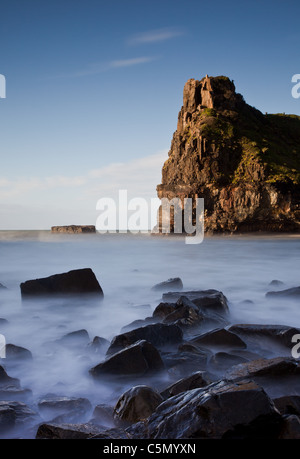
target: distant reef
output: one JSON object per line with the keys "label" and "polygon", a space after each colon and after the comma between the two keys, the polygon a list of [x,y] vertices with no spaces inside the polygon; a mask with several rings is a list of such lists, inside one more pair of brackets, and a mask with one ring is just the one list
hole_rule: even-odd
{"label": "distant reef", "polygon": [[55,226],[51,227],[51,232],[54,233],[69,233],[73,234],[76,233],[95,233],[96,229],[94,225],[69,225],[67,226]]}
{"label": "distant reef", "polygon": [[[247,104],[241,94],[236,93],[234,82],[225,76],[211,77],[207,76],[199,80],[191,79],[185,84],[183,92],[183,104],[178,116],[177,129],[173,136],[168,158],[162,168],[162,183],[157,186],[158,197],[171,199],[179,197],[184,211],[184,198],[204,198],[205,216],[205,231],[210,233],[259,231],[300,232],[300,117],[295,115],[277,114],[264,114],[255,108]],[[162,228],[162,213],[161,209],[157,227]]]}

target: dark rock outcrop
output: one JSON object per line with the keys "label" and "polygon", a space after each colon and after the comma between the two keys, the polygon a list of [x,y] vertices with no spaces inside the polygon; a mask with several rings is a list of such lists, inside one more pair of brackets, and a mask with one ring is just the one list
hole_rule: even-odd
{"label": "dark rock outcrop", "polygon": [[85,268],[83,269],[78,269],[70,271],[66,273],[52,275],[46,278],[42,278],[33,280],[29,280],[20,284],[22,298],[39,297],[51,295],[59,296],[72,295],[94,295],[99,297],[103,297],[103,291],[93,271],[89,268]]}
{"label": "dark rock outcrop", "polygon": [[297,287],[296,287],[279,291],[271,291],[266,293],[266,297],[271,298],[276,298],[280,299],[282,298],[299,299],[300,297],[300,286],[299,286]]}
{"label": "dark rock outcrop", "polygon": [[186,391],[198,388],[204,387],[210,384],[211,382],[209,378],[204,371],[197,371],[187,377],[181,379],[169,386],[161,392],[162,397],[165,399],[172,397]]}
{"label": "dark rock outcrop", "polygon": [[[211,77],[207,76],[199,80],[191,79],[185,84],[183,92],[183,105],[178,116],[177,129],[173,136],[169,156],[162,169],[162,183],[157,186],[158,197],[168,199],[179,198],[180,203],[171,214],[160,209],[157,226],[160,231],[167,232],[168,224],[174,232],[174,213],[181,216],[185,198],[204,198],[205,218],[205,232],[286,231],[300,231],[300,116],[280,114],[274,115],[264,114],[247,104],[241,95],[236,93],[234,82],[225,76]],[[192,219],[193,225],[197,216],[194,208]]]}
{"label": "dark rock outcrop", "polygon": [[54,233],[67,233],[71,234],[90,233],[95,233],[96,229],[94,225],[68,225],[66,226],[52,226],[51,228],[51,232]]}

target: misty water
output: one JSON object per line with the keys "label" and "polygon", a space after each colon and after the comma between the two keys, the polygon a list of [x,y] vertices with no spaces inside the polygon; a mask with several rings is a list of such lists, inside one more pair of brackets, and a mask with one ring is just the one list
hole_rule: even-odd
{"label": "misty water", "polygon": [[[125,382],[114,377],[111,382],[96,383],[89,374],[89,369],[105,359],[105,354],[90,352],[85,346],[72,348],[56,345],[56,341],[67,333],[82,329],[87,330],[91,342],[96,335],[110,340],[119,333],[122,327],[135,320],[150,316],[161,300],[161,294],[150,290],[153,285],[172,277],[181,277],[185,290],[199,290],[214,289],[222,291],[228,300],[230,311],[230,323],[258,323],[291,325],[300,328],[300,309],[297,301],[285,300],[271,300],[264,297],[267,291],[299,286],[299,238],[295,236],[236,236],[206,237],[201,244],[186,245],[183,237],[160,237],[147,234],[114,234],[68,235],[52,234],[48,231],[15,232],[1,231],[0,236],[0,281],[8,290],[0,289],[0,318],[7,319],[8,323],[0,326],[0,332],[5,336],[6,342],[29,349],[33,356],[33,360],[16,363],[0,360],[9,375],[20,379],[21,386],[33,392],[28,406],[35,408],[39,399],[50,393],[67,396],[85,397],[89,399],[93,407],[100,403],[114,404],[127,386]],[[75,301],[71,304],[52,300],[21,303],[20,283],[27,280],[87,267],[93,270],[104,292],[104,301]],[[270,287],[270,282],[275,279],[285,282],[279,287]],[[29,437],[35,434],[21,429],[19,435]],[[168,385],[168,374],[162,384]],[[85,420],[91,418],[92,411]]]}

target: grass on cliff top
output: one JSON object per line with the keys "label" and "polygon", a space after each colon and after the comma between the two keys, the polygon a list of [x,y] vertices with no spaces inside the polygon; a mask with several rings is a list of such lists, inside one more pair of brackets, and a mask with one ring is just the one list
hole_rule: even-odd
{"label": "grass on cliff top", "polygon": [[[200,116],[201,130],[203,136],[219,145],[225,140],[233,141],[240,144],[241,148],[241,161],[245,164],[255,161],[260,162],[264,168],[267,182],[271,183],[280,182],[291,182],[295,184],[300,184],[300,116],[295,115],[277,114],[268,114],[264,115],[259,111],[249,105],[245,105],[245,107],[237,117],[224,117],[212,109],[204,109]],[[233,181],[247,180],[239,173],[234,175]]]}

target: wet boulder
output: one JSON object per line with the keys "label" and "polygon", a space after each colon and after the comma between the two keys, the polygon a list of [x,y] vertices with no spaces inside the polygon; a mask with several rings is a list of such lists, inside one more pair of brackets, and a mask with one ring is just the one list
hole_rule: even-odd
{"label": "wet boulder", "polygon": [[171,346],[177,344],[181,342],[183,337],[183,333],[179,326],[172,324],[170,325],[158,323],[156,324],[150,324],[116,336],[113,339],[107,352],[107,355],[110,355],[123,349],[131,345],[137,341],[141,340],[145,340],[158,348],[167,346]]}
{"label": "wet boulder", "polygon": [[53,296],[88,295],[92,295],[101,298],[103,297],[103,291],[93,271],[89,268],[80,269],[72,270],[68,272],[49,276],[49,277],[30,280],[20,284],[22,299],[33,297]]}
{"label": "wet boulder", "polygon": [[150,387],[143,385],[139,385],[129,389],[124,393],[123,393],[117,402],[114,409],[114,417],[116,421],[121,421],[130,423],[134,423],[148,418],[155,410],[159,404],[163,402],[163,399],[161,395]]}
{"label": "wet boulder", "polygon": [[169,386],[161,392],[161,396],[165,399],[172,397],[186,391],[207,386],[211,383],[209,377],[206,372],[202,371],[198,371],[193,373],[188,377],[182,378]]}
{"label": "wet boulder", "polygon": [[136,424],[127,430],[130,434],[139,438],[164,439],[192,439],[253,438],[277,438],[282,419],[272,401],[262,387],[252,381],[244,380],[237,382],[218,381],[204,388],[194,389],[180,394],[170,398],[158,406],[155,411],[146,422]]}
{"label": "wet boulder", "polygon": [[102,378],[108,375],[114,375],[131,377],[132,376],[142,376],[146,374],[150,374],[164,370],[164,365],[159,352],[153,345],[145,340],[140,340],[116,353],[109,357],[101,363],[90,369],[90,374],[95,378]]}

